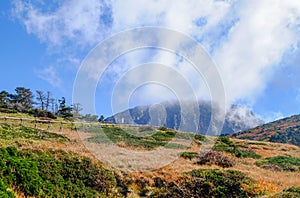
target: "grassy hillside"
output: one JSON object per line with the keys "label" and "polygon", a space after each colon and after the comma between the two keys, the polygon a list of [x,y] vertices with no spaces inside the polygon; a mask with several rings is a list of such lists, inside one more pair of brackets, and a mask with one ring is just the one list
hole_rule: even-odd
{"label": "grassy hillside", "polygon": [[14,147],[7,147],[5,148],[1,148],[0,155],[2,160],[0,165],[1,169],[1,181],[5,189],[13,189],[17,194],[27,196],[52,197],[89,197],[104,196],[114,194],[113,189],[116,188],[116,179],[112,171],[106,169],[99,163],[93,163],[88,157],[81,157],[72,153],[59,150],[50,152],[37,150],[26,151],[18,150]]}
{"label": "grassy hillside", "polygon": [[300,115],[296,115],[290,117],[259,126],[253,129],[237,133],[230,135],[232,137],[242,139],[257,140],[262,141],[266,141],[282,143],[286,143],[293,144],[299,146],[300,146]]}
{"label": "grassy hillside", "polygon": [[[59,130],[59,126],[53,126],[51,131],[32,128],[30,123],[21,127],[19,122],[4,123],[1,119],[0,129],[0,197],[257,197],[299,197],[300,193],[300,168],[299,164],[300,156],[300,148],[295,146],[276,143],[231,139],[224,137],[206,137],[190,133],[184,133],[164,128],[118,126],[80,125],[69,127]],[[117,167],[112,167],[96,158],[93,152],[87,149],[86,145],[104,145],[105,150],[100,151],[100,155],[104,155],[116,145],[118,149],[124,148],[134,151],[150,151],[156,149],[162,149],[167,156],[169,151],[176,151],[181,153],[176,160],[162,167],[147,172],[129,172]],[[209,143],[213,144],[211,151],[202,148]],[[187,140],[193,141],[190,145],[183,144]],[[171,139],[176,141],[171,144],[167,144]]]}
{"label": "grassy hillside", "polygon": [[151,127],[129,127],[123,128],[125,127],[111,126],[104,126],[102,127],[94,126],[84,130],[90,133],[96,133],[92,137],[88,138],[89,143],[90,142],[100,143],[107,142],[107,137],[113,143],[120,143],[120,142],[124,143],[126,147],[131,147],[131,148],[151,150],[156,148],[160,146],[167,146],[171,148],[178,148],[187,149],[187,147],[181,144],[172,143],[167,145],[168,142],[177,135],[184,139],[193,139],[194,134],[190,133],[180,133],[176,131],[168,129],[166,130],[157,130]]}

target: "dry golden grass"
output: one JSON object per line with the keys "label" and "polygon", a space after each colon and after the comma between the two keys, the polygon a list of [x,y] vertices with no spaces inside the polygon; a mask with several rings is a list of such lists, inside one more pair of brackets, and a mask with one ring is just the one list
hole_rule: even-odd
{"label": "dry golden grass", "polygon": [[[273,143],[269,142],[251,141],[236,139],[232,139],[233,141],[239,145],[244,145],[244,146],[254,150],[257,154],[261,155],[264,157],[283,156],[288,155],[294,157],[300,157],[300,148],[294,145],[288,144]],[[259,145],[261,144],[266,144],[264,145]],[[251,142],[251,144],[248,143]]]}
{"label": "dry golden grass", "polygon": [[[101,159],[105,155],[113,155],[119,152],[120,156],[119,161],[125,160],[126,156],[126,144],[120,142],[113,147],[109,144],[100,146],[92,143],[88,143],[83,140],[91,136],[91,134],[79,131],[72,131],[70,126],[61,131],[59,124],[52,126],[51,131],[63,135],[69,138],[70,142],[61,142],[19,139],[17,140],[1,140],[0,146],[14,145],[21,149],[26,149],[55,150],[64,150],[73,152],[83,156],[87,156],[95,160]],[[258,187],[257,190],[272,193],[278,192],[289,187],[296,186],[300,187],[300,172],[296,172],[274,171],[261,168],[255,165],[256,159],[249,158],[239,159],[227,153],[222,153],[225,155],[234,159],[235,165],[228,169],[238,170],[248,175],[257,181],[256,186]],[[182,174],[186,172],[201,168],[206,169],[210,169],[214,168],[223,169],[215,165],[200,165],[194,164],[195,160],[190,160],[177,157],[172,160],[171,163],[163,164],[163,167],[159,166],[155,170],[149,169],[147,172],[147,165],[151,165],[149,160],[146,161],[142,151],[141,153],[132,154],[130,157],[137,161],[143,161],[143,165],[145,169],[141,172],[136,171],[129,173],[129,177],[138,179],[143,178],[147,178],[150,183],[153,182],[153,178],[160,177],[168,181],[177,181]],[[285,156],[300,157],[300,147],[292,145],[276,143],[251,141],[235,139],[232,139],[233,142],[243,148],[252,150],[263,157],[261,158],[276,156]],[[187,151],[194,152],[199,152],[204,149],[202,146],[193,142]],[[174,149],[158,148],[166,155],[161,157],[161,158],[174,155]],[[39,126],[46,129],[48,125],[41,125]],[[18,122],[13,122],[10,124],[18,125]],[[137,186],[130,187],[134,190]],[[212,141],[215,138],[209,137]],[[27,124],[31,127],[31,122]],[[123,167],[113,167],[117,169]],[[134,192],[131,197],[135,197]],[[22,197],[21,193],[18,197]]]}
{"label": "dry golden grass", "polygon": [[[224,155],[229,156],[235,160],[236,164],[232,167],[227,169],[237,170],[242,172],[248,175],[257,181],[256,185],[257,191],[261,191],[269,193],[275,193],[287,188],[294,186],[300,186],[300,172],[293,172],[277,171],[267,170],[259,167],[255,165],[256,159],[248,158],[240,159],[233,156],[227,153],[223,153]],[[131,175],[136,178],[145,177],[151,180],[156,177],[160,177],[168,181],[177,181],[183,173],[197,169],[211,169],[216,168],[223,169],[215,165],[200,165],[194,164],[195,160],[191,160],[179,158],[172,163],[165,166],[156,170],[150,172],[146,172],[132,173]],[[247,145],[254,150],[264,158],[267,157],[282,155],[289,155],[295,157],[299,157],[300,152],[300,148],[292,145],[288,145],[275,143],[266,143],[266,145],[257,145],[253,144]],[[187,151],[197,152],[201,150],[201,146],[196,144],[192,144],[192,148]],[[239,143],[243,143],[247,144],[247,141],[233,140],[234,142]]]}
{"label": "dry golden grass", "polygon": [[[239,159],[227,153],[222,153],[225,155],[234,159],[237,163],[231,169],[240,171],[248,175],[257,181],[258,190],[265,191],[271,193],[278,192],[284,189],[294,186],[300,186],[300,172],[291,172],[266,170],[255,165],[256,159],[249,158]],[[191,171],[199,168],[208,169],[216,168],[223,169],[215,165],[200,165],[194,164],[195,160],[191,160],[180,158],[178,158],[171,163],[152,171],[134,172],[129,174],[134,178],[148,178],[150,182],[156,177],[160,177],[168,181],[176,181],[185,172]],[[274,143],[265,142],[265,145],[260,142],[251,141],[251,145],[247,143],[250,141],[231,139],[236,143],[245,147],[252,149],[263,157],[262,158],[283,155],[287,155],[295,157],[300,157],[300,148],[293,145]],[[83,136],[89,137],[89,133],[77,132],[67,130],[62,132],[57,131],[57,133],[64,135],[71,139],[72,141],[68,143],[41,143],[40,149],[50,148],[57,149],[65,149],[86,156],[93,156],[89,149],[86,148],[82,142]],[[191,148],[186,151],[197,152],[201,151],[201,145],[192,142]],[[105,151],[107,151],[112,148],[106,145]],[[120,143],[120,148],[125,147],[125,145]]]}

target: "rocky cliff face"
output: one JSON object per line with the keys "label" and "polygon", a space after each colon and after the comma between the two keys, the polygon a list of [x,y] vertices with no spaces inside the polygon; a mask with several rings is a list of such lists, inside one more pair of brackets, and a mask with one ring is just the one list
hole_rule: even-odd
{"label": "rocky cliff face", "polygon": [[[220,131],[213,131],[208,129],[214,129],[219,120],[217,118],[211,119],[212,112],[216,112],[216,116],[221,109],[215,105],[211,105],[211,103],[202,101],[202,102],[188,102],[179,104],[178,102],[167,102],[159,104],[146,106],[138,106],[124,111],[107,118],[105,121],[110,123],[127,124],[135,124],[161,126],[183,131],[195,132],[203,134],[220,134]],[[232,105],[225,115],[225,120],[221,134],[228,134],[249,129],[257,126],[263,124],[263,121],[258,118],[248,109],[242,106]]]}

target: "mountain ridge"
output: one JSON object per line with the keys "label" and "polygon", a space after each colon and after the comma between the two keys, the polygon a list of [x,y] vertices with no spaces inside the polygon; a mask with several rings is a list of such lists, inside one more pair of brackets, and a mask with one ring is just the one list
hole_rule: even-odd
{"label": "mountain ridge", "polygon": [[[117,124],[133,124],[146,125],[148,124],[156,126],[165,126],[172,129],[209,135],[222,134],[231,134],[238,131],[243,131],[254,127],[263,124],[262,120],[255,116],[253,112],[245,107],[238,105],[232,105],[226,113],[223,127],[221,133],[218,131],[208,132],[211,123],[213,129],[220,121],[216,119],[211,119],[213,111],[217,115],[222,110],[218,106],[207,101],[200,101],[198,102],[187,102],[182,104],[188,109],[188,113],[182,113],[180,104],[177,102],[168,102],[152,105],[137,106],[115,114],[112,116],[105,119],[105,122]],[[196,111],[198,107],[199,112]]]}
{"label": "mountain ridge", "polygon": [[300,113],[299,115],[295,115],[281,119],[268,123],[262,125],[249,130],[245,130],[245,131],[232,134],[229,136],[234,138],[243,139],[254,140],[263,141],[267,141],[281,143],[286,143],[293,144],[297,146],[300,146]]}

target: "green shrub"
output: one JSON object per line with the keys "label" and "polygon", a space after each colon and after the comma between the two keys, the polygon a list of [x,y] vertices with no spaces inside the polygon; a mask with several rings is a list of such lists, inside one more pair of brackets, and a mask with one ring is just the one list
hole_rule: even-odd
{"label": "green shrub", "polygon": [[254,181],[241,172],[237,171],[231,170],[222,171],[217,169],[200,169],[189,172],[178,182],[171,182],[161,181],[162,185],[155,185],[158,187],[151,196],[152,197],[205,197],[203,198],[210,197],[253,197],[257,195],[255,192]]}
{"label": "green shrub", "polygon": [[198,153],[196,152],[184,152],[180,154],[180,157],[191,160],[191,159],[195,158]]}
{"label": "green shrub", "polygon": [[222,143],[228,146],[231,146],[232,147],[236,145],[227,137],[225,136],[219,136],[217,140],[217,141]]}
{"label": "green shrub", "polygon": [[238,146],[233,143],[229,138],[224,136],[219,136],[217,140],[215,146],[214,144],[213,150],[218,151],[222,151],[230,153],[239,158],[253,158],[257,159],[262,157],[261,156],[252,151],[241,150]]}
{"label": "green shrub", "polygon": [[159,130],[164,131],[168,131],[169,129],[165,126],[161,126],[159,129]]}
{"label": "green shrub", "polygon": [[300,171],[300,158],[298,158],[287,156],[274,156],[276,157],[271,157],[260,160],[256,162],[256,165],[263,167],[267,165],[275,165],[282,168],[282,169],[286,171],[290,171],[294,172],[295,171]]}
{"label": "green shrub", "polygon": [[15,197],[14,193],[7,189],[6,185],[5,185],[1,179],[0,180],[0,197],[3,198],[15,198]]}
{"label": "green shrub", "polygon": [[[221,171],[217,169],[211,169],[209,170],[202,169],[196,170],[187,173],[192,176],[192,181],[185,184],[190,190],[193,194],[200,195],[200,194],[206,197],[248,197],[253,195],[252,192],[246,189],[246,185],[249,189],[253,188],[252,184],[253,180],[240,171],[231,170]],[[199,180],[199,178],[203,178],[203,180]]]}
{"label": "green shrub", "polygon": [[0,108],[0,112],[5,113],[18,113],[18,111],[13,109],[4,108]]}
{"label": "green shrub", "polygon": [[194,138],[197,143],[199,143],[205,140],[206,139],[205,136],[199,134],[195,134]]}
{"label": "green shrub", "polygon": [[0,139],[8,140],[12,140],[17,138],[34,139],[41,140],[39,139],[50,140],[61,141],[61,142],[65,141],[69,141],[69,139],[65,136],[58,134],[50,132],[40,130],[22,126],[13,126],[5,123],[1,123],[3,124],[0,124]]}
{"label": "green shrub", "polygon": [[291,187],[291,188],[283,190],[283,191],[272,196],[269,198],[299,198],[300,196],[300,187]]}
{"label": "green shrub", "polygon": [[97,164],[91,161],[91,159],[84,157],[80,157],[71,153],[62,151],[47,152],[37,151],[19,151],[12,147],[8,147],[6,148],[1,148],[0,153],[0,177],[3,181],[3,185],[12,188],[12,187],[26,196],[51,197],[101,197],[111,195],[116,187],[116,181],[114,173],[104,168],[101,164]]}
{"label": "green shrub", "polygon": [[246,151],[235,148],[230,152],[233,154],[237,157],[240,158],[252,158],[257,159],[261,158],[261,156],[251,151]]}
{"label": "green shrub", "polygon": [[35,117],[45,117],[53,119],[57,119],[57,118],[52,112],[44,110],[37,109],[33,109],[27,112],[29,115],[33,115]]}
{"label": "green shrub", "polygon": [[0,165],[1,168],[0,175],[3,180],[4,184],[10,185],[17,186],[17,189],[21,191],[26,195],[32,196],[34,195],[38,195],[39,193],[42,180],[38,173],[38,163],[35,159],[31,158],[23,158],[19,157],[19,152],[13,147],[7,147],[6,149],[4,148],[1,149],[1,153],[0,155],[2,159],[2,163]]}
{"label": "green shrub", "polygon": [[106,126],[101,127],[97,126],[86,128],[86,131],[97,134],[87,139],[88,141],[96,143],[106,143],[110,142],[114,143],[123,142],[129,147],[134,148],[143,148],[148,150],[152,150],[158,147],[163,146],[167,148],[174,149],[186,149],[189,148],[183,145],[172,143],[167,144],[171,139],[175,137],[176,131],[171,130],[163,131],[158,130],[152,131],[146,131],[151,133],[149,136],[140,136],[139,131],[128,127],[126,128]]}
{"label": "green shrub", "polygon": [[292,187],[290,188],[283,191],[285,192],[287,192],[298,193],[296,194],[300,195],[300,187]]}
{"label": "green shrub", "polygon": [[176,133],[172,131],[160,132],[162,131],[157,131],[156,133],[151,136],[157,141],[168,141],[172,139],[176,134]]}

